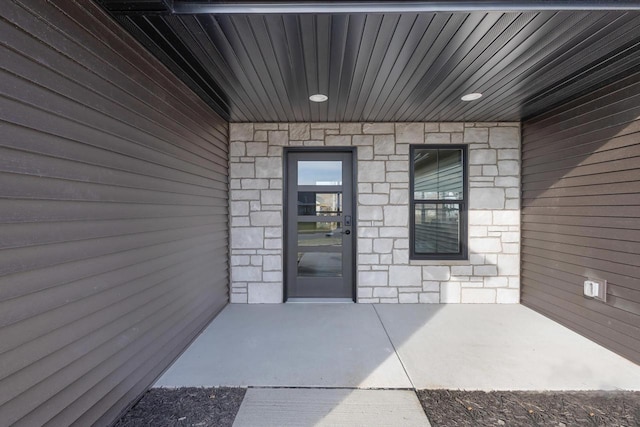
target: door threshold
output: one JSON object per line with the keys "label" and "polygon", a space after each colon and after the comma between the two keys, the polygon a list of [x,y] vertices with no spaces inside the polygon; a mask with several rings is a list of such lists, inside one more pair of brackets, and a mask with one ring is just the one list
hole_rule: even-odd
{"label": "door threshold", "polygon": [[286,303],[354,303],[353,299],[349,298],[288,298]]}

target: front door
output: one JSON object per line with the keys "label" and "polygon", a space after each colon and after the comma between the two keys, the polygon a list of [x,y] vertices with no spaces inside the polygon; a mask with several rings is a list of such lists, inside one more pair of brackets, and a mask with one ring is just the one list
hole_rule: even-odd
{"label": "front door", "polygon": [[285,269],[287,299],[325,298],[354,300],[354,252],[355,232],[353,174],[353,151],[289,151],[286,158],[287,176],[285,230],[286,230],[285,249],[286,262]]}

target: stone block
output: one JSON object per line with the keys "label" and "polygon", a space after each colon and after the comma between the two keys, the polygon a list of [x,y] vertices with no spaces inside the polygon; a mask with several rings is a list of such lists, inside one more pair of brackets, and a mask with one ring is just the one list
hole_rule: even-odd
{"label": "stone block", "polygon": [[248,217],[232,217],[231,220],[231,226],[234,227],[246,227],[250,226],[250,222]]}
{"label": "stone block", "polygon": [[265,189],[269,188],[269,180],[263,179],[245,178],[241,180],[241,185],[242,189],[256,190]]}
{"label": "stone block", "polygon": [[450,280],[450,266],[423,266],[422,269],[423,279],[426,280],[439,281]]}
{"label": "stone block", "polygon": [[246,155],[246,146],[244,142],[240,142],[234,141],[230,143],[229,152],[229,156],[232,157],[241,157]]}
{"label": "stone block", "polygon": [[267,142],[268,140],[268,133],[265,131],[255,131],[254,134],[254,138],[253,140],[257,142]]}
{"label": "stone block", "polygon": [[376,193],[384,194],[388,194],[390,190],[390,184],[386,183],[376,183],[374,184],[373,185],[373,192]]}
{"label": "stone block", "polygon": [[266,156],[268,152],[268,144],[264,142],[250,142],[246,144],[246,156]]}
{"label": "stone block", "polygon": [[491,165],[484,165],[486,166],[482,166],[482,175],[485,176],[497,176],[499,172],[497,166]]}
{"label": "stone block", "polygon": [[520,129],[517,127],[495,127],[490,129],[489,139],[489,143],[492,148],[520,148]]}
{"label": "stone block", "polygon": [[497,155],[496,150],[490,149],[475,149],[469,151],[469,165],[495,165],[497,162]]}
{"label": "stone block", "polygon": [[448,282],[440,284],[440,303],[461,303],[461,286],[459,282]]}
{"label": "stone block", "polygon": [[438,304],[440,301],[440,297],[439,293],[435,292],[436,293],[420,293],[419,296],[419,303]]}
{"label": "stone block", "polygon": [[231,228],[231,249],[256,249],[263,248],[264,245],[263,228],[255,228]]}
{"label": "stone block", "polygon": [[389,172],[386,174],[386,178],[387,182],[394,183],[408,183],[409,179],[409,177],[408,172]]}
{"label": "stone block", "polygon": [[256,158],[255,163],[256,173],[256,177],[261,178],[282,178],[282,159],[278,157],[270,157],[268,158]]}
{"label": "stone block", "polygon": [[250,265],[250,256],[244,255],[231,255],[230,260],[231,265],[234,266]]}
{"label": "stone block", "polygon": [[505,203],[505,194],[504,189],[498,188],[474,188],[470,190],[469,201],[469,207],[471,210],[476,209],[504,209]]}
{"label": "stone block", "polygon": [[409,203],[409,193],[407,190],[403,190],[393,189],[395,190],[390,190],[390,204],[394,204],[405,205]]}
{"label": "stone block", "polygon": [[369,254],[373,252],[373,240],[370,238],[361,238],[363,237],[359,238],[358,237],[357,248],[358,253],[363,254]]}
{"label": "stone block", "polygon": [[395,171],[408,171],[409,169],[409,163],[406,161],[387,161],[386,166],[386,170],[390,172]]}
{"label": "stone block", "polygon": [[373,136],[371,135],[353,135],[352,138],[352,145],[359,146],[373,146]]}
{"label": "stone block", "polygon": [[473,267],[474,276],[495,276],[499,273],[498,272],[497,266],[493,265],[479,265]]}
{"label": "stone block", "polygon": [[252,226],[277,226],[282,224],[282,216],[280,212],[266,211],[259,211],[250,213],[250,218]]}
{"label": "stone block", "polygon": [[518,161],[514,160],[499,160],[498,163],[498,168],[500,176],[518,176],[520,173],[520,166]]}
{"label": "stone block", "polygon": [[307,123],[291,123],[289,126],[289,140],[308,140],[311,138],[310,125]]}
{"label": "stone block", "polygon": [[520,158],[520,151],[516,149],[498,149],[498,159],[501,160],[519,160]]}
{"label": "stone block", "polygon": [[396,139],[396,143],[420,144],[424,143],[424,123],[396,123],[395,126]]}
{"label": "stone block", "polygon": [[359,298],[371,298],[373,295],[373,288],[369,287],[358,287],[357,292],[358,299]]}
{"label": "stone block", "polygon": [[236,282],[245,281],[262,281],[262,270],[260,267],[244,266],[233,266],[231,269],[231,279]]}
{"label": "stone block", "polygon": [[283,303],[283,288],[282,283],[273,282],[275,283],[248,283],[248,303],[252,304],[261,303]]}
{"label": "stone block", "polygon": [[505,187],[518,188],[520,184],[520,179],[516,177],[496,177],[495,180],[495,186],[498,187]]}
{"label": "stone block", "polygon": [[232,216],[244,216],[249,214],[249,203],[246,201],[234,201],[230,202],[230,211]]}
{"label": "stone block", "polygon": [[409,215],[408,206],[384,206],[384,226],[408,226],[408,217]]}
{"label": "stone block", "polygon": [[426,136],[425,143],[428,144],[447,144],[451,143],[451,134],[449,133],[426,133],[425,138]]}
{"label": "stone block", "polygon": [[388,204],[389,200],[389,196],[382,194],[360,194],[358,198],[359,203],[363,205],[384,205]]}
{"label": "stone block", "polygon": [[335,135],[331,136],[327,136],[325,139],[325,145],[328,146],[351,146],[351,136],[347,135]]}
{"label": "stone block", "polygon": [[420,287],[422,284],[422,268],[419,266],[399,266],[393,265],[389,267],[389,286],[403,286]]}
{"label": "stone block", "polygon": [[385,298],[397,298],[398,296],[398,292],[397,288],[385,287],[374,287],[373,290],[373,295],[374,297]]}
{"label": "stone block", "polygon": [[478,254],[497,253],[501,252],[502,248],[501,242],[499,238],[489,237],[484,238],[469,238],[469,247],[470,251]]}
{"label": "stone block", "polygon": [[252,141],[254,129],[253,124],[241,123],[229,123],[229,129],[230,141]]}
{"label": "stone block", "polygon": [[280,131],[269,131],[268,134],[269,145],[282,146],[287,146],[289,141],[288,136],[288,132],[279,130]]}
{"label": "stone block", "polygon": [[245,293],[234,293],[236,292],[230,294],[230,303],[234,304],[237,303],[246,304],[248,301],[248,295]]}
{"label": "stone block", "polygon": [[461,303],[496,303],[496,289],[469,288],[463,288],[461,291]]}
{"label": "stone block", "polygon": [[340,134],[346,135],[349,134],[361,134],[362,132],[362,124],[360,123],[340,123]]}
{"label": "stone block", "polygon": [[405,265],[409,263],[409,253],[407,250],[401,249],[395,249],[392,251],[393,257],[393,264],[396,265]]}
{"label": "stone block", "polygon": [[394,134],[394,123],[364,123],[362,130],[363,134]]}
{"label": "stone block", "polygon": [[263,282],[277,282],[282,283],[283,281],[283,273],[280,271],[271,271],[267,272],[263,272]]}
{"label": "stone block", "polygon": [[499,276],[494,276],[492,277],[485,277],[483,282],[483,286],[487,288],[504,288],[508,287],[508,278]]}
{"label": "stone block", "polygon": [[520,225],[520,210],[504,210],[502,211],[493,211],[493,225]]}
{"label": "stone block", "polygon": [[255,178],[255,169],[253,163],[232,163],[229,168],[229,172],[230,178]]}
{"label": "stone block", "polygon": [[283,201],[283,196],[281,190],[262,190],[261,193],[261,203],[264,205],[282,205]]}
{"label": "stone block", "polygon": [[440,132],[464,132],[464,123],[458,122],[443,122],[439,124],[439,128]]}
{"label": "stone block", "polygon": [[409,231],[408,227],[383,227],[380,231],[380,237],[393,237],[408,238]]}
{"label": "stone block", "polygon": [[422,284],[422,288],[423,292],[439,292],[440,290],[440,286],[441,282],[437,281],[423,281]]}
{"label": "stone block", "polygon": [[395,153],[395,140],[393,135],[374,135],[374,155],[387,155]]}
{"label": "stone block", "polygon": [[365,209],[358,209],[358,219],[363,221],[367,221],[367,220],[371,221],[382,220],[383,218],[383,214],[382,207],[378,206],[370,206]]}
{"label": "stone block", "polygon": [[361,194],[369,194],[373,192],[372,189],[372,184],[370,183],[358,183],[358,193]]}
{"label": "stone block", "polygon": [[520,273],[520,259],[519,255],[515,254],[498,254],[498,271],[500,275],[514,276],[518,276]]}
{"label": "stone block", "polygon": [[379,255],[375,254],[359,254],[358,257],[358,264],[361,265],[377,265],[381,262],[380,261]]}
{"label": "stone block", "polygon": [[393,246],[393,239],[389,239],[377,238],[378,239],[373,239],[373,252],[378,253],[391,253]]}
{"label": "stone block", "polygon": [[473,275],[473,266],[468,265],[470,266],[452,266],[451,269],[451,275],[454,276],[469,276]]}
{"label": "stone block", "polygon": [[264,255],[263,258],[263,271],[282,271],[282,257],[279,255]]}
{"label": "stone block", "polygon": [[388,286],[388,272],[384,271],[359,271],[358,274],[358,286]]}
{"label": "stone block", "polygon": [[417,293],[400,293],[398,296],[399,300],[397,301],[400,303],[406,304],[417,303],[419,302],[419,294]]}
{"label": "stone block", "polygon": [[264,234],[266,238],[277,238],[282,237],[282,226],[277,226],[279,227],[265,227],[264,230]]}
{"label": "stone block", "polygon": [[518,304],[520,301],[520,291],[517,289],[497,289],[497,303],[502,304]]}
{"label": "stone block", "polygon": [[487,128],[464,128],[464,135],[463,139],[464,143],[487,143],[489,140],[489,134]]}
{"label": "stone block", "polygon": [[369,146],[361,146],[363,147],[358,147],[357,152],[357,156],[358,160],[372,160],[373,158],[373,147]]}
{"label": "stone block", "polygon": [[360,162],[358,169],[358,182],[385,182],[385,162],[381,161],[369,161],[367,162]]}

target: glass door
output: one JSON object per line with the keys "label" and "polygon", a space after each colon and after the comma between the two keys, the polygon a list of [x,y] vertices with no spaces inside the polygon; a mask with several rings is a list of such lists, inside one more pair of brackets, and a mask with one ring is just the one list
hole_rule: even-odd
{"label": "glass door", "polygon": [[289,152],[287,156],[287,187],[286,246],[286,270],[287,298],[346,298],[353,299],[354,277],[354,207],[352,152],[304,151],[306,152]]}

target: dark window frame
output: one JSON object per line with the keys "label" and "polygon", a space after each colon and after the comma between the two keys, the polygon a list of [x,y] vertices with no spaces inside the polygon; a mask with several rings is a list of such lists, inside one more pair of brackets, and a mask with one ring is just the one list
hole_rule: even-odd
{"label": "dark window frame", "polygon": [[[469,203],[468,194],[468,146],[465,144],[412,144],[409,151],[410,181],[409,195],[410,225],[410,259],[415,260],[468,260],[468,207]],[[462,201],[455,201],[444,199],[415,199],[414,185],[415,177],[415,150],[428,149],[434,150],[441,149],[459,149],[462,151],[463,181],[463,197]],[[416,205],[421,203],[438,204],[456,204],[460,206],[460,233],[459,252],[442,254],[433,253],[429,254],[421,253],[416,253],[415,246],[415,215]]]}

